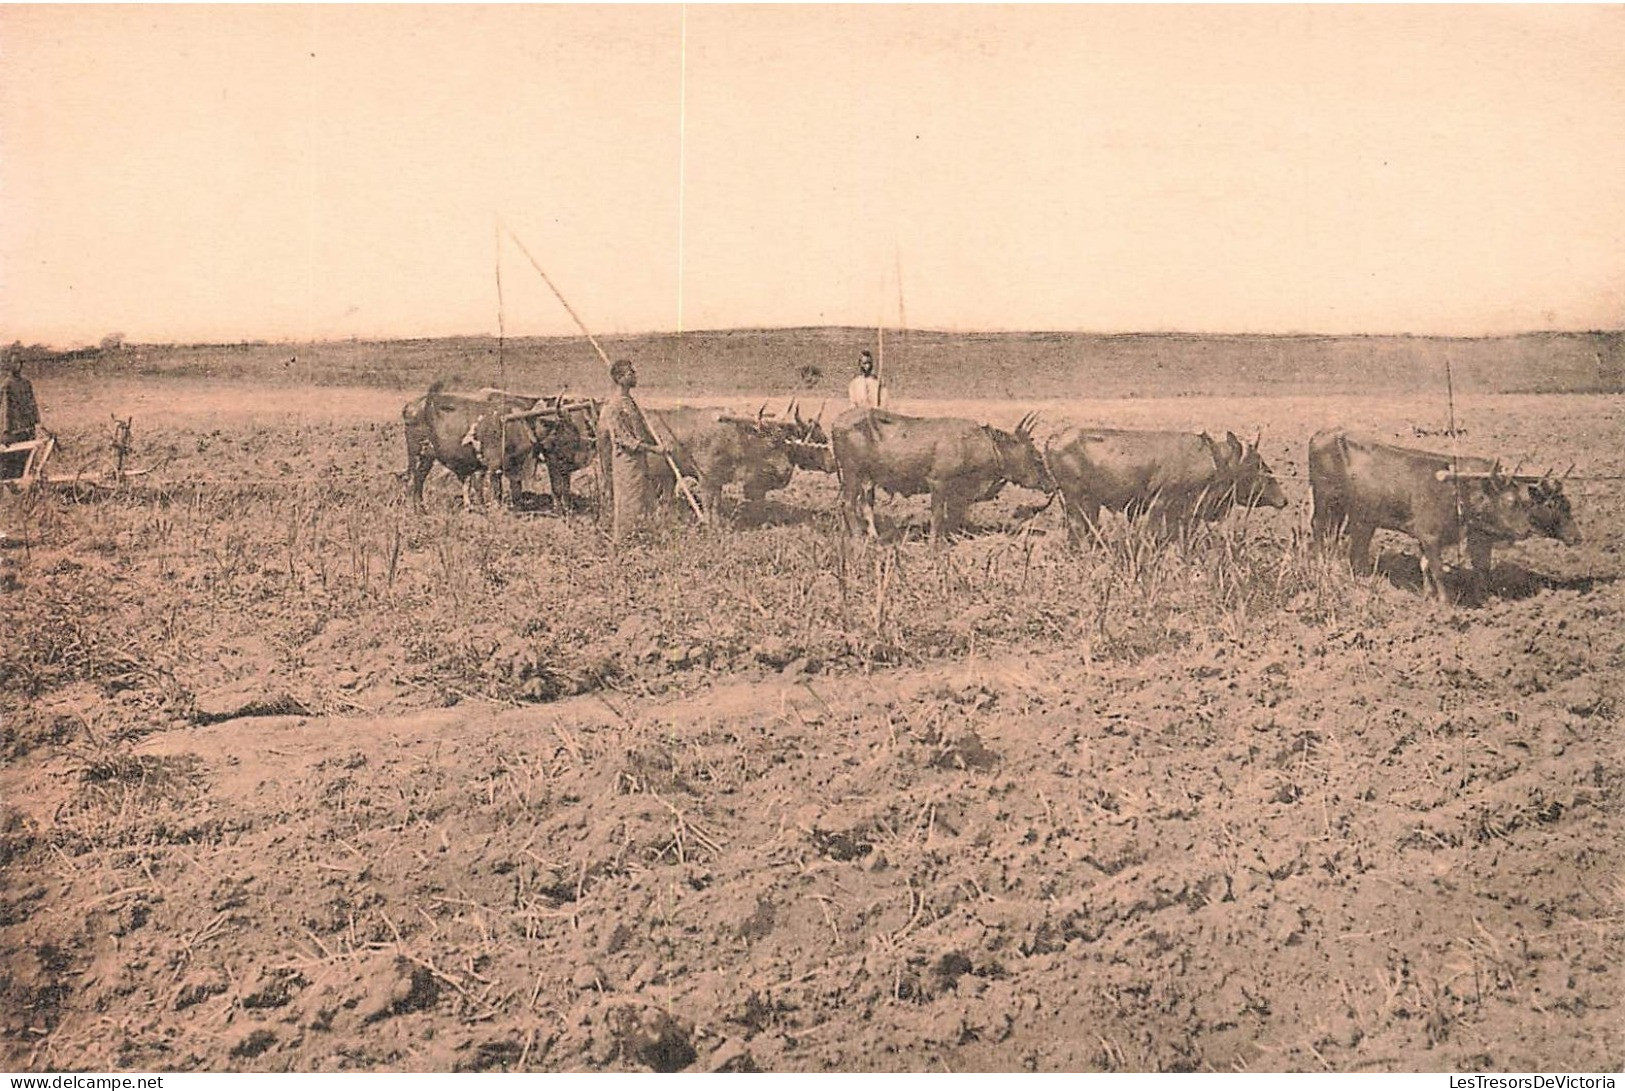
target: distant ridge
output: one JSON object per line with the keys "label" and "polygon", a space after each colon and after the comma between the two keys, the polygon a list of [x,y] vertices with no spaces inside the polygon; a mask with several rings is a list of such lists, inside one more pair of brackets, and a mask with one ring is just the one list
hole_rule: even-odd
{"label": "distant ridge", "polygon": [[[1446,359],[1459,393],[1625,393],[1625,331],[1541,332],[1501,336],[1151,333],[973,332],[910,329],[885,332],[886,380],[901,397],[1069,398],[1297,394],[1378,394],[1443,390]],[[268,382],[422,388],[438,377],[457,387],[500,385],[529,391],[608,391],[602,365],[584,338],[555,336],[512,338],[503,343],[500,364],[496,338],[478,335],[381,341],[164,346],[126,345],[120,349],[31,356],[44,374],[55,368],[207,376]],[[787,329],[735,329],[600,337],[606,353],[636,359],[645,388],[682,394],[840,395],[860,348],[875,348],[875,330],[849,327],[806,327]]]}

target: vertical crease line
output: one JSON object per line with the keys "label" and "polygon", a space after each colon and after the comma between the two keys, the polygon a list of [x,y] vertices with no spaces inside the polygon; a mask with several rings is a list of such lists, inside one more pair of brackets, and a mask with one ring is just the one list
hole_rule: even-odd
{"label": "vertical crease line", "polygon": [[680,372],[683,364],[685,244],[686,184],[686,36],[687,4],[681,7],[680,28],[679,137],[678,204],[677,273],[677,357]]}
{"label": "vertical crease line", "polygon": [[315,87],[317,71],[318,27],[319,7],[313,6],[309,9],[306,93],[305,140],[307,208],[306,343],[314,343],[315,337],[314,325],[316,209],[316,145],[314,129]]}
{"label": "vertical crease line", "polygon": [[495,223],[495,279],[498,331],[498,362],[499,386],[505,388],[505,312],[502,276],[502,226],[499,219]]}

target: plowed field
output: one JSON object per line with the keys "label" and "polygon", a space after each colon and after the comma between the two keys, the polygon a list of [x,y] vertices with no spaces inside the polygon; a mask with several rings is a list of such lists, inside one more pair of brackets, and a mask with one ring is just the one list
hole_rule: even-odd
{"label": "plowed field", "polygon": [[[49,423],[69,441],[56,469],[98,466],[108,414],[135,414],[136,466],[170,457],[139,491],[1,497],[0,1068],[168,1070],[1616,1070],[1625,1062],[1621,719],[1625,691],[1625,493],[1620,482],[1571,482],[1584,545],[1532,542],[1500,550],[1488,597],[1447,608],[1422,600],[1413,544],[1380,536],[1381,572],[1363,580],[1308,547],[1304,443],[1317,426],[1345,423],[1442,450],[1442,414],[1406,399],[1278,398],[904,404],[1007,423],[1038,407],[1046,422],[1257,431],[1293,503],[1242,517],[1184,547],[1147,551],[1118,523],[1102,549],[1069,549],[1056,511],[1020,489],[974,511],[971,531],[944,550],[920,541],[923,501],[883,502],[894,540],[857,547],[837,531],[832,479],[805,474],[722,533],[681,526],[617,555],[587,516],[463,510],[443,480],[420,516],[401,497],[400,393],[163,381],[74,382],[37,383]],[[1617,396],[1481,396],[1457,405],[1462,450],[1590,476],[1625,474],[1625,401]]]}

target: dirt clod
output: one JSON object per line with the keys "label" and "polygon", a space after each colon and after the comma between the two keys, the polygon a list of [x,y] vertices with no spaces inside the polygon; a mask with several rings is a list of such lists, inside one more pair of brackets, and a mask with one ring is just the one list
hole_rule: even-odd
{"label": "dirt clod", "polygon": [[249,1059],[257,1057],[265,1052],[277,1042],[277,1035],[269,1029],[259,1028],[250,1032],[231,1048],[230,1055],[234,1057]]}
{"label": "dirt clod", "polygon": [[640,1007],[621,1007],[611,1013],[611,1027],[617,1038],[617,1046],[623,1055],[656,1072],[666,1073],[677,1072],[687,1068],[697,1060],[697,1053],[692,1041],[692,1027],[669,1013]]}

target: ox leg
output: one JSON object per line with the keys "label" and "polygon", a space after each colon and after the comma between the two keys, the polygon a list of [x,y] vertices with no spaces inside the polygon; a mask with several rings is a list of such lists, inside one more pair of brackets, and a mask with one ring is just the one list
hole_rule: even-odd
{"label": "ox leg", "polygon": [[691,494],[700,506],[698,521],[703,524],[708,521],[711,509],[705,502],[703,486],[690,485],[687,490],[664,469],[659,475],[660,487],[656,503],[664,503],[669,522],[681,525],[695,514],[688,498]]}
{"label": "ox leg", "polygon": [[1159,547],[1168,545],[1176,536],[1181,522],[1179,512],[1159,504],[1154,506],[1147,512],[1146,519],[1147,530],[1154,544]]}
{"label": "ox leg", "polygon": [[1493,544],[1490,539],[1469,533],[1466,538],[1466,550],[1471,568],[1474,590],[1481,598],[1487,596],[1492,568],[1492,554]]}
{"label": "ox leg", "polygon": [[847,487],[846,481],[842,480],[838,499],[843,531],[849,536],[856,536],[859,532],[858,507],[858,491]]}
{"label": "ox leg", "polygon": [[930,533],[932,544],[946,544],[951,534],[962,524],[967,505],[954,497],[945,495],[940,497],[933,492],[931,502],[931,528]]}
{"label": "ox leg", "polygon": [[702,483],[700,489],[700,497],[705,525],[712,527],[722,526],[725,521],[723,513],[723,492],[721,484],[708,481]]}
{"label": "ox leg", "polygon": [[433,465],[433,458],[424,456],[421,452],[409,450],[408,479],[409,494],[414,505],[420,509],[423,505],[423,493],[426,479]]}
{"label": "ox leg", "polygon": [[1101,506],[1099,502],[1085,495],[1071,495],[1062,492],[1063,509],[1066,516],[1069,538],[1074,545],[1082,547],[1096,545],[1102,541],[1099,525]]}
{"label": "ox leg", "polygon": [[1311,521],[1312,541],[1318,544],[1323,544],[1339,535],[1342,531],[1345,518],[1341,510],[1328,501],[1317,498],[1312,511]]}
{"label": "ox leg", "polygon": [[[864,504],[867,494],[862,482],[853,475],[842,475],[840,482],[840,504],[845,532],[851,536],[857,536],[861,534],[866,523],[869,536],[878,537],[875,526],[872,502]],[[860,522],[860,512],[864,518]]]}
{"label": "ox leg", "polygon": [[1363,576],[1370,575],[1374,569],[1370,551],[1370,546],[1375,527],[1363,525],[1349,525],[1348,530],[1348,544],[1350,565],[1356,575]]}
{"label": "ox leg", "polygon": [[522,462],[510,468],[505,475],[508,492],[508,505],[516,509],[520,506],[524,491],[523,485],[526,475],[526,465]]}
{"label": "ox leg", "polygon": [[550,459],[546,463],[554,511],[568,513],[572,506],[571,483],[570,474],[561,466],[556,465]]}
{"label": "ox leg", "polygon": [[407,425],[405,437],[407,485],[409,496],[415,506],[422,508],[425,481],[434,464],[435,458],[432,441],[422,434],[416,434],[413,425]]}
{"label": "ox leg", "polygon": [[1443,583],[1444,568],[1440,548],[1436,542],[1422,543],[1421,567],[1423,579],[1423,595],[1427,596],[1431,587],[1433,594],[1441,604],[1450,605],[1450,600]]}

